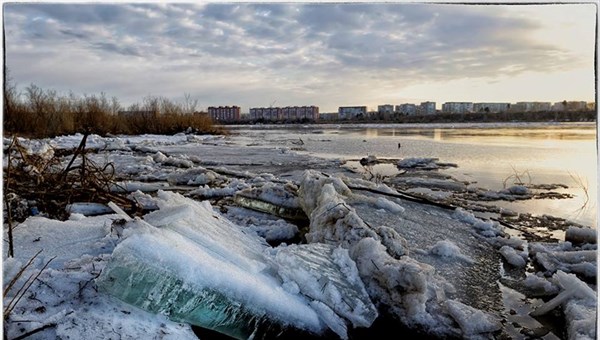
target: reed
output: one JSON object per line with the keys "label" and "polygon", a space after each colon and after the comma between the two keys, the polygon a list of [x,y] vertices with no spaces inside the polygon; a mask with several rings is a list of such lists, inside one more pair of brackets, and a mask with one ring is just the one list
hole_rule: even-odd
{"label": "reed", "polygon": [[111,134],[172,134],[188,130],[198,133],[220,134],[225,132],[221,128],[217,128],[207,114],[196,112],[197,101],[192,99],[187,93],[183,100],[178,102],[159,96],[150,96],[143,99],[141,103],[136,103],[124,108],[116,97],[109,98],[105,93],[79,96],[72,93],[60,94],[54,90],[41,88],[33,84],[20,93],[9,76],[4,89],[4,119],[3,123],[5,135],[18,135],[36,138],[41,138],[89,132],[102,135]]}

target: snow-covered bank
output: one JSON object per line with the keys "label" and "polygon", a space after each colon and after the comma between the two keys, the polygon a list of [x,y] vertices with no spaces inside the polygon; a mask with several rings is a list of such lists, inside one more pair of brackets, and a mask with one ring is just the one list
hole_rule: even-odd
{"label": "snow-covered bank", "polygon": [[[481,219],[466,209],[448,209],[404,198],[393,187],[352,177],[334,160],[322,160],[277,146],[246,146],[232,138],[179,135],[90,138],[98,148],[92,159],[114,162],[119,184],[113,188],[136,201],[146,210],[129,222],[114,214],[86,217],[83,210],[73,211],[69,220],[62,222],[39,216],[30,217],[14,229],[15,258],[4,257],[4,288],[40,249],[44,249],[8,291],[3,304],[13,307],[5,324],[10,339],[35,330],[37,338],[76,337],[104,338],[118,335],[128,338],[196,338],[189,324],[212,329],[241,338],[284,332],[355,338],[356,328],[371,327],[378,316],[393,316],[397,322],[419,334],[443,337],[505,337],[510,326],[527,334],[531,325],[521,321],[504,305],[506,289],[521,291],[530,310],[537,310],[544,303],[533,298],[542,292],[548,299],[562,293],[561,299],[549,313],[558,314],[565,324],[561,332],[547,333],[559,337],[595,337],[595,296],[568,293],[578,286],[593,290],[597,263],[594,230],[572,228],[572,242],[545,243],[525,241],[495,221]],[[67,136],[45,141],[23,141],[33,152],[47,150],[44,145],[66,148],[77,145],[76,138]],[[28,277],[33,277],[52,259],[19,301],[15,297]],[[511,288],[499,287],[498,280],[512,281]],[[289,210],[301,211],[303,216],[284,215]],[[277,248],[266,243],[277,240]]]}

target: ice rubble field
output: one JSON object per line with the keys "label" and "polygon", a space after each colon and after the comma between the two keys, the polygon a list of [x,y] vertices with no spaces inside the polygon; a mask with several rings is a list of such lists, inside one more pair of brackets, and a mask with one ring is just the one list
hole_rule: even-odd
{"label": "ice rubble field", "polygon": [[[69,221],[58,221],[33,215],[14,229],[15,258],[3,257],[4,306],[13,308],[3,328],[9,339],[34,331],[31,338],[91,338],[196,339],[190,324],[213,329],[237,338],[309,333],[326,337],[355,338],[354,327],[370,327],[381,313],[395,316],[399,323],[418,332],[441,337],[483,338],[518,335],[520,330],[543,327],[530,315],[553,313],[562,306],[565,334],[548,333],[545,338],[596,339],[596,287],[583,281],[596,278],[596,244],[563,242],[551,244],[530,243],[507,235],[498,223],[481,220],[463,209],[446,210],[388,196],[396,191],[386,186],[342,175],[336,160],[322,160],[294,153],[286,146],[247,146],[234,137],[181,135],[170,136],[89,137],[87,147],[100,150],[91,157],[98,163],[113,162],[121,180],[114,190],[127,192],[151,212],[135,220],[115,213],[86,217],[101,208],[74,203]],[[53,148],[71,149],[78,146],[82,136],[76,135],[44,140],[20,140],[33,154],[51,153]],[[266,241],[287,241],[299,237],[299,226],[278,217],[305,214],[310,224],[304,236],[308,243],[271,246]],[[505,310],[503,301],[521,301],[516,315]],[[568,233],[590,241],[590,230],[573,228]],[[224,211],[204,200],[227,198]],[[39,274],[19,300],[19,288]],[[40,252],[20,276],[18,271]],[[518,292],[499,283],[509,280]],[[181,189],[184,195],[164,190]],[[544,295],[545,300],[530,298]]]}

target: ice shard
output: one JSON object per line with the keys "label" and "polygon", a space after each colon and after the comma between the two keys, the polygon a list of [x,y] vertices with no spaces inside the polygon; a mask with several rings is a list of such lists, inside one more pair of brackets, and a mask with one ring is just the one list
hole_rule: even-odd
{"label": "ice shard", "polygon": [[297,284],[301,293],[311,298],[322,302],[339,315],[351,321],[355,327],[369,327],[378,316],[377,310],[372,303],[360,277],[355,263],[350,258],[347,249],[321,243],[312,244],[292,245],[278,248],[275,259],[279,266],[278,272],[285,282],[293,282]]}

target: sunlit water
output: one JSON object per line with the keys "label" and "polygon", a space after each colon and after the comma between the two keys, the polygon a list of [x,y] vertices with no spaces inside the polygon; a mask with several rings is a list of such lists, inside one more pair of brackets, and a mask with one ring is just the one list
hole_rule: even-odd
{"label": "sunlit water", "polygon": [[563,200],[533,200],[499,204],[520,212],[530,212],[538,215],[547,214],[568,219],[585,225],[597,226],[597,161],[596,123],[514,124],[507,124],[363,125],[245,126],[235,127],[233,131],[256,142],[270,144],[283,144],[286,140],[301,139],[304,143],[303,148],[312,155],[331,158],[355,159],[371,155],[381,158],[434,157],[443,162],[457,163],[459,168],[444,170],[459,179],[475,182],[477,186],[496,190],[501,189],[518,174],[522,182],[536,184],[565,184],[570,188],[555,190],[574,194],[576,198]]}

